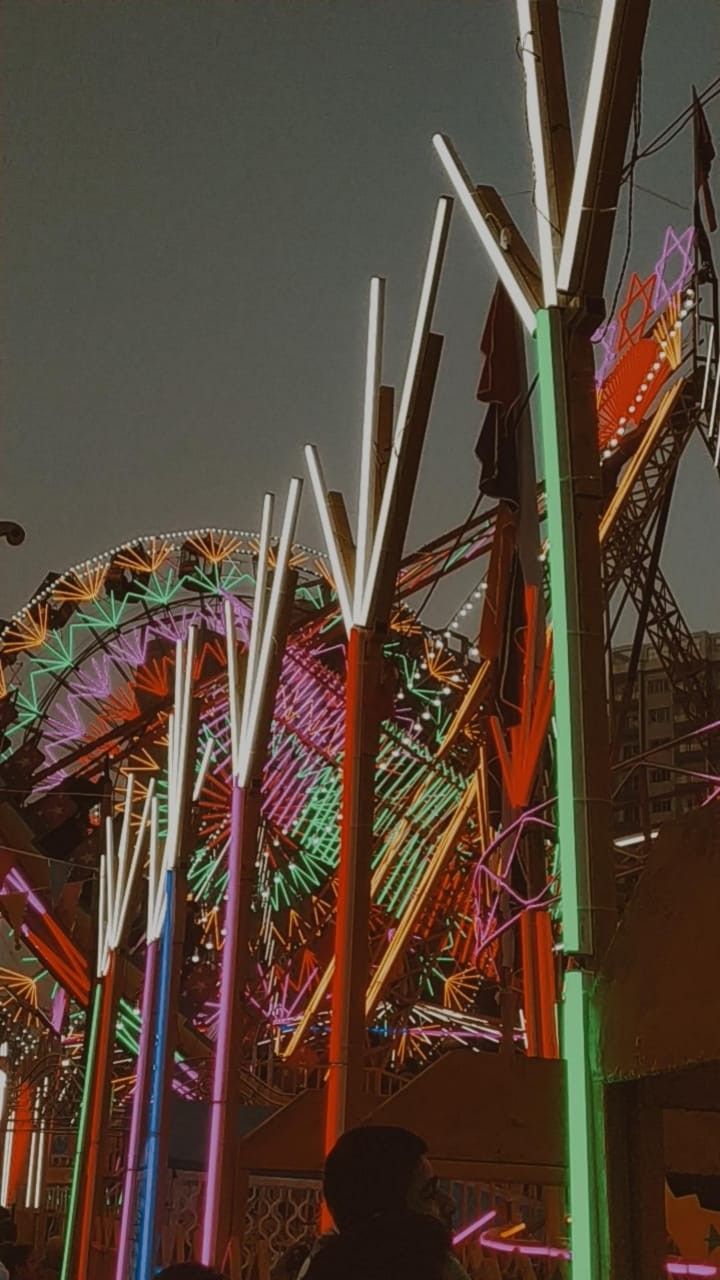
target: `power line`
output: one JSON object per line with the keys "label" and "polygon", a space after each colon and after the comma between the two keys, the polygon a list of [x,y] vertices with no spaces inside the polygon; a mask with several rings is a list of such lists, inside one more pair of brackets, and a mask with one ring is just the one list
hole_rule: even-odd
{"label": "power line", "polygon": [[[636,157],[632,157],[624,169],[622,181],[626,182],[629,178],[634,164],[639,160],[657,153],[670,143],[690,122],[693,116],[695,102],[693,102],[681,112],[642,149],[638,153]],[[700,105],[705,105],[720,94],[720,76],[718,76],[704,89],[697,99]]]}

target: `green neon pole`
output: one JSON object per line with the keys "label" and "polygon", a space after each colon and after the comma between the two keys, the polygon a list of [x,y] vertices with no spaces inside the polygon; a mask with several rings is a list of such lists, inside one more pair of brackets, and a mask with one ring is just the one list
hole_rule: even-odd
{"label": "green neon pole", "polygon": [[589,954],[592,950],[589,923],[587,842],[581,827],[584,814],[575,799],[580,789],[576,784],[576,769],[582,760],[581,729],[573,714],[572,693],[581,678],[574,654],[580,630],[572,581],[576,557],[570,506],[570,467],[567,452],[567,411],[561,314],[555,308],[537,312],[537,346],[544,473],[549,540],[549,560],[553,630],[554,708],[556,735],[557,809],[562,901],[563,945],[565,952]]}
{"label": "green neon pole", "polygon": [[71,1187],[66,1222],[61,1280],[67,1280],[71,1272],[71,1265],[76,1223],[77,1207],[82,1160],[85,1148],[89,1115],[89,1105],[93,1079],[95,1072],[95,1061],[102,997],[102,981],[97,981],[95,987],[91,1017],[85,1072]]}
{"label": "green neon pole", "polygon": [[[579,659],[581,638],[577,587],[578,557],[574,533],[572,479],[562,313],[553,308],[537,312],[537,342],[542,440],[548,524],[555,702],[557,813],[563,949],[566,954],[590,957],[594,951],[589,853],[589,830],[584,770],[583,711],[578,705],[583,675]],[[565,973],[562,1050],[566,1065],[567,1114],[566,1121],[573,1277],[577,1280],[605,1280],[609,1262],[609,1220],[604,1152],[604,1122],[601,1087],[595,1071],[593,976],[576,968]]]}
{"label": "green neon pole", "polygon": [[565,976],[563,999],[563,1051],[567,1072],[568,1147],[571,1220],[572,1265],[574,1277],[604,1277],[609,1274],[608,1203],[605,1161],[599,1157],[603,1122],[601,1084],[594,1070],[596,1047],[592,993],[593,976],[578,970],[569,970]]}

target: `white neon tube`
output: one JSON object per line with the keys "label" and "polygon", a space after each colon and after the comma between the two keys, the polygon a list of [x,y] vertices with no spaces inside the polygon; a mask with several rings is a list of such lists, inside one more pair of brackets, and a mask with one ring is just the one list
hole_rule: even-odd
{"label": "white neon tube", "polygon": [[158,872],[159,868],[158,823],[158,802],[154,797],[151,804],[150,821],[150,835],[148,869],[148,889],[146,939],[148,944],[157,937],[154,931],[155,917],[157,909],[157,900],[159,892]]}
{"label": "white neon tube", "polygon": [[[226,598],[224,607],[225,619],[228,682],[228,692],[231,744],[231,758],[233,775],[237,772],[239,751],[239,727],[236,640],[233,610],[231,601]],[[247,672],[246,674],[246,689],[247,687]]]}
{"label": "white neon tube", "polygon": [[373,498],[374,457],[377,434],[384,323],[385,280],[378,277],[372,277],[370,289],[362,438],[359,496],[359,504],[353,611],[356,617],[362,614],[362,603],[370,552],[372,544],[374,519]]}
{"label": "white neon tube", "polygon": [[195,782],[192,799],[193,803],[197,803],[200,797],[211,759],[214,743],[213,738],[208,738],[206,743],[199,770]]}
{"label": "white neon tube", "polygon": [[266,607],[267,568],[274,510],[274,495],[270,493],[264,495],[258,556],[258,561],[249,644],[245,684],[242,705],[242,714],[239,742],[245,736],[262,636],[264,631]]}
{"label": "white neon tube", "polygon": [[3,1207],[7,1207],[10,1173],[12,1158],[12,1151],[14,1136],[15,1112],[11,1110],[8,1117],[4,1144],[3,1155],[2,1181],[0,1187],[0,1203],[2,1203]]}
{"label": "white neon tube", "polygon": [[[106,942],[106,925],[105,921],[106,911],[106,888],[105,879],[106,875],[105,862],[105,855],[101,855],[99,865],[99,893],[98,910],[97,975],[101,977],[105,966]],[[110,819],[106,819],[106,824],[110,822]]]}
{"label": "white neon tube", "polygon": [[4,1117],[6,1104],[8,1096],[8,1051],[9,1047],[7,1042],[0,1045],[0,1059],[4,1059],[4,1068],[0,1068],[0,1123]]}
{"label": "white neon tube", "polygon": [[550,206],[548,176],[542,122],[538,76],[538,57],[530,5],[530,0],[517,0],[519,43],[525,79],[528,130],[534,169],[534,200],[538,232],[544,303],[546,307],[555,306],[557,302],[553,233]]}
{"label": "white neon tube", "polygon": [[176,645],[176,661],[174,687],[174,730],[169,757],[169,764],[168,771],[173,780],[173,786],[176,782],[179,736],[181,719],[184,657],[185,646],[182,640],[177,640]]}
{"label": "white neon tube", "polygon": [[187,758],[194,658],[197,629],[192,625],[188,632],[182,671],[182,703],[176,714],[178,725],[176,731],[177,741],[175,797],[172,814],[172,825],[166,843],[166,853],[169,846],[168,869],[173,869],[177,861],[179,843],[182,835],[180,826],[184,807],[185,790],[187,785]]}
{"label": "white neon tube", "polygon": [[528,333],[532,336],[536,328],[535,307],[522,286],[506,255],[495,240],[475,200],[475,193],[469,178],[449,139],[441,134],[435,134],[432,141],[446,172],[467,215]]}
{"label": "white neon tube", "polygon": [[706,355],[706,359],[700,408],[702,411],[705,405],[708,387],[711,364],[712,351],[715,333],[715,327],[711,324]]}
{"label": "white neon tube", "polygon": [[265,690],[272,652],[277,642],[276,632],[281,600],[285,587],[303,486],[301,478],[293,477],[290,482],[281,532],[276,555],[276,565],[267,613],[264,623],[261,645],[251,691],[252,699],[248,716],[245,738],[241,743],[241,757],[238,773],[238,780],[242,786],[248,782],[247,772],[254,749],[261,703]]}
{"label": "white neon tube", "polygon": [[587,188],[591,165],[598,141],[603,135],[605,122],[599,122],[598,117],[606,77],[610,47],[616,17],[620,6],[617,0],[602,0],[597,29],[593,58],[577,155],[557,278],[557,287],[562,292],[568,292],[572,281],[582,218],[587,211]]}
{"label": "white neon tube", "polygon": [[338,600],[345,627],[348,635],[353,625],[353,611],[349,585],[346,578],[344,566],[336,541],[329,512],[326,487],[317,449],[313,445],[307,444],[304,451],[316,502],[317,509],[326,543],[337,592]]}
{"label": "white neon tube", "polygon": [[[164,884],[166,872],[176,866],[179,843],[182,835],[181,822],[187,778],[186,760],[187,756],[195,644],[197,628],[190,626],[186,646],[178,645],[175,686],[176,702],[174,717],[175,723],[173,737],[177,747],[174,752],[169,748],[168,771],[168,815],[167,832],[159,872],[160,887]],[[158,937],[161,931],[166,909],[165,893],[159,888],[156,897],[152,933],[153,937]]]}
{"label": "white neon tube", "polygon": [[130,838],[130,830],[134,792],[134,776],[131,772],[127,778],[123,818],[117,858],[117,865],[115,881],[115,892],[108,948],[113,949],[117,947],[119,919],[122,913],[124,892],[127,876],[127,866]]}
{"label": "white neon tube", "polygon": [[[709,441],[712,442],[712,437],[715,426],[720,388],[720,363],[716,368],[716,375],[709,421],[708,436]],[[718,431],[718,437],[714,459],[714,464],[716,469],[720,460],[720,425]]]}
{"label": "white neon tube", "polygon": [[46,1097],[47,1087],[47,1081],[44,1079],[41,1093],[42,1114],[40,1118],[36,1156],[36,1175],[34,1199],[35,1203],[34,1207],[39,1210],[41,1206],[41,1202],[46,1152],[46,1136],[44,1102]]}
{"label": "white neon tube", "polygon": [[25,1187],[25,1205],[26,1209],[34,1208],[34,1193],[35,1161],[37,1142],[37,1132],[36,1125],[38,1117],[38,1112],[36,1094],[36,1089],[33,1098],[32,1121],[33,1126],[30,1139],[27,1174],[27,1179]]}
{"label": "white neon tube", "polygon": [[154,794],[155,780],[150,779],[147,789],[139,826],[135,840],[129,870],[122,883],[122,895],[116,917],[116,922],[113,943],[114,948],[119,946],[125,927],[130,899],[140,864],[145,834],[149,822],[151,806]]}
{"label": "white neon tube", "polygon": [[441,197],[437,206],[405,376],[396,419],[394,436],[364,590],[362,612],[358,621],[360,626],[367,626],[375,594],[380,560],[383,551],[390,515],[394,500],[402,448],[416,392],[420,371],[420,365],[430,328],[436,299],[453,202],[449,197]]}
{"label": "white neon tube", "polygon": [[[707,438],[712,442],[712,435],[715,429],[715,422],[717,410],[717,393],[720,389],[720,369],[715,377],[715,389],[712,395],[712,407],[710,413],[710,429],[707,434]],[[717,427],[717,442],[715,446],[715,467],[720,461],[720,423]]]}

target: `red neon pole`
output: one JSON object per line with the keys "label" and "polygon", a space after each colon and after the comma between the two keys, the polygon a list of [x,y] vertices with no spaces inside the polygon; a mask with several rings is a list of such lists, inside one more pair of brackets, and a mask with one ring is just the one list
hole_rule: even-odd
{"label": "red neon pole", "polygon": [[342,784],[341,833],[335,943],[335,971],[332,989],[332,1016],[330,1033],[325,1140],[325,1151],[329,1151],[344,1130],[358,1119],[362,1102],[366,1032],[365,999],[369,976],[369,952],[368,929],[373,831],[375,767],[381,719],[382,637],[376,633],[353,627],[348,638],[346,712]]}
{"label": "red neon pole", "polygon": [[25,1080],[19,1089],[13,1124],[13,1138],[6,1200],[8,1204],[14,1204],[17,1199],[18,1185],[27,1160],[32,1122],[31,1097],[30,1085]]}
{"label": "red neon pole", "polygon": [[102,1179],[100,1158],[107,1125],[116,1000],[117,957],[115,951],[110,951],[106,973],[102,979],[102,992],[96,1056],[94,1063],[95,1073],[93,1078],[84,1165],[78,1185],[79,1199],[77,1214],[77,1238],[73,1252],[73,1266],[70,1274],[77,1280],[86,1280],[90,1255],[93,1222]]}

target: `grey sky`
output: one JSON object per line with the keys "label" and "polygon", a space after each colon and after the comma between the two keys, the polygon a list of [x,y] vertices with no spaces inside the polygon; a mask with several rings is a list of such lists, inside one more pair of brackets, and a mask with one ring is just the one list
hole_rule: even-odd
{"label": "grey sky", "polygon": [[[1,549],[0,613],[18,608],[46,574],[138,534],[208,524],[255,528],[263,489],[284,490],[291,471],[302,473],[301,446],[308,439],[319,443],[331,483],[352,493],[358,444],[367,289],[371,273],[388,276],[387,380],[399,381],[435,199],[447,188],[429,140],[438,128],[452,135],[475,179],[497,185],[520,222],[533,232],[513,0],[119,0],[5,0],[2,10],[3,256],[2,516],[23,522],[29,537],[20,550]],[[493,281],[458,208],[437,317],[446,345],[410,540],[426,539],[463,518],[476,495],[477,345]],[[720,16],[717,0],[654,0],[643,77],[643,137],[648,139],[686,105],[692,80],[701,88],[717,74],[720,58]],[[699,449],[692,449],[679,486],[666,566],[692,625],[717,625],[717,568],[706,561],[720,534],[719,484]],[[671,147],[638,168],[639,183],[685,206],[685,212],[639,190],[635,198],[633,263],[642,271],[653,264],[668,220],[679,229],[690,220],[690,133],[686,130]],[[585,81],[597,0],[568,0],[563,7],[574,98]],[[626,233],[623,204],[609,283],[612,293]],[[309,491],[304,505],[303,534],[320,546]],[[707,111],[720,136],[720,98]]]}

